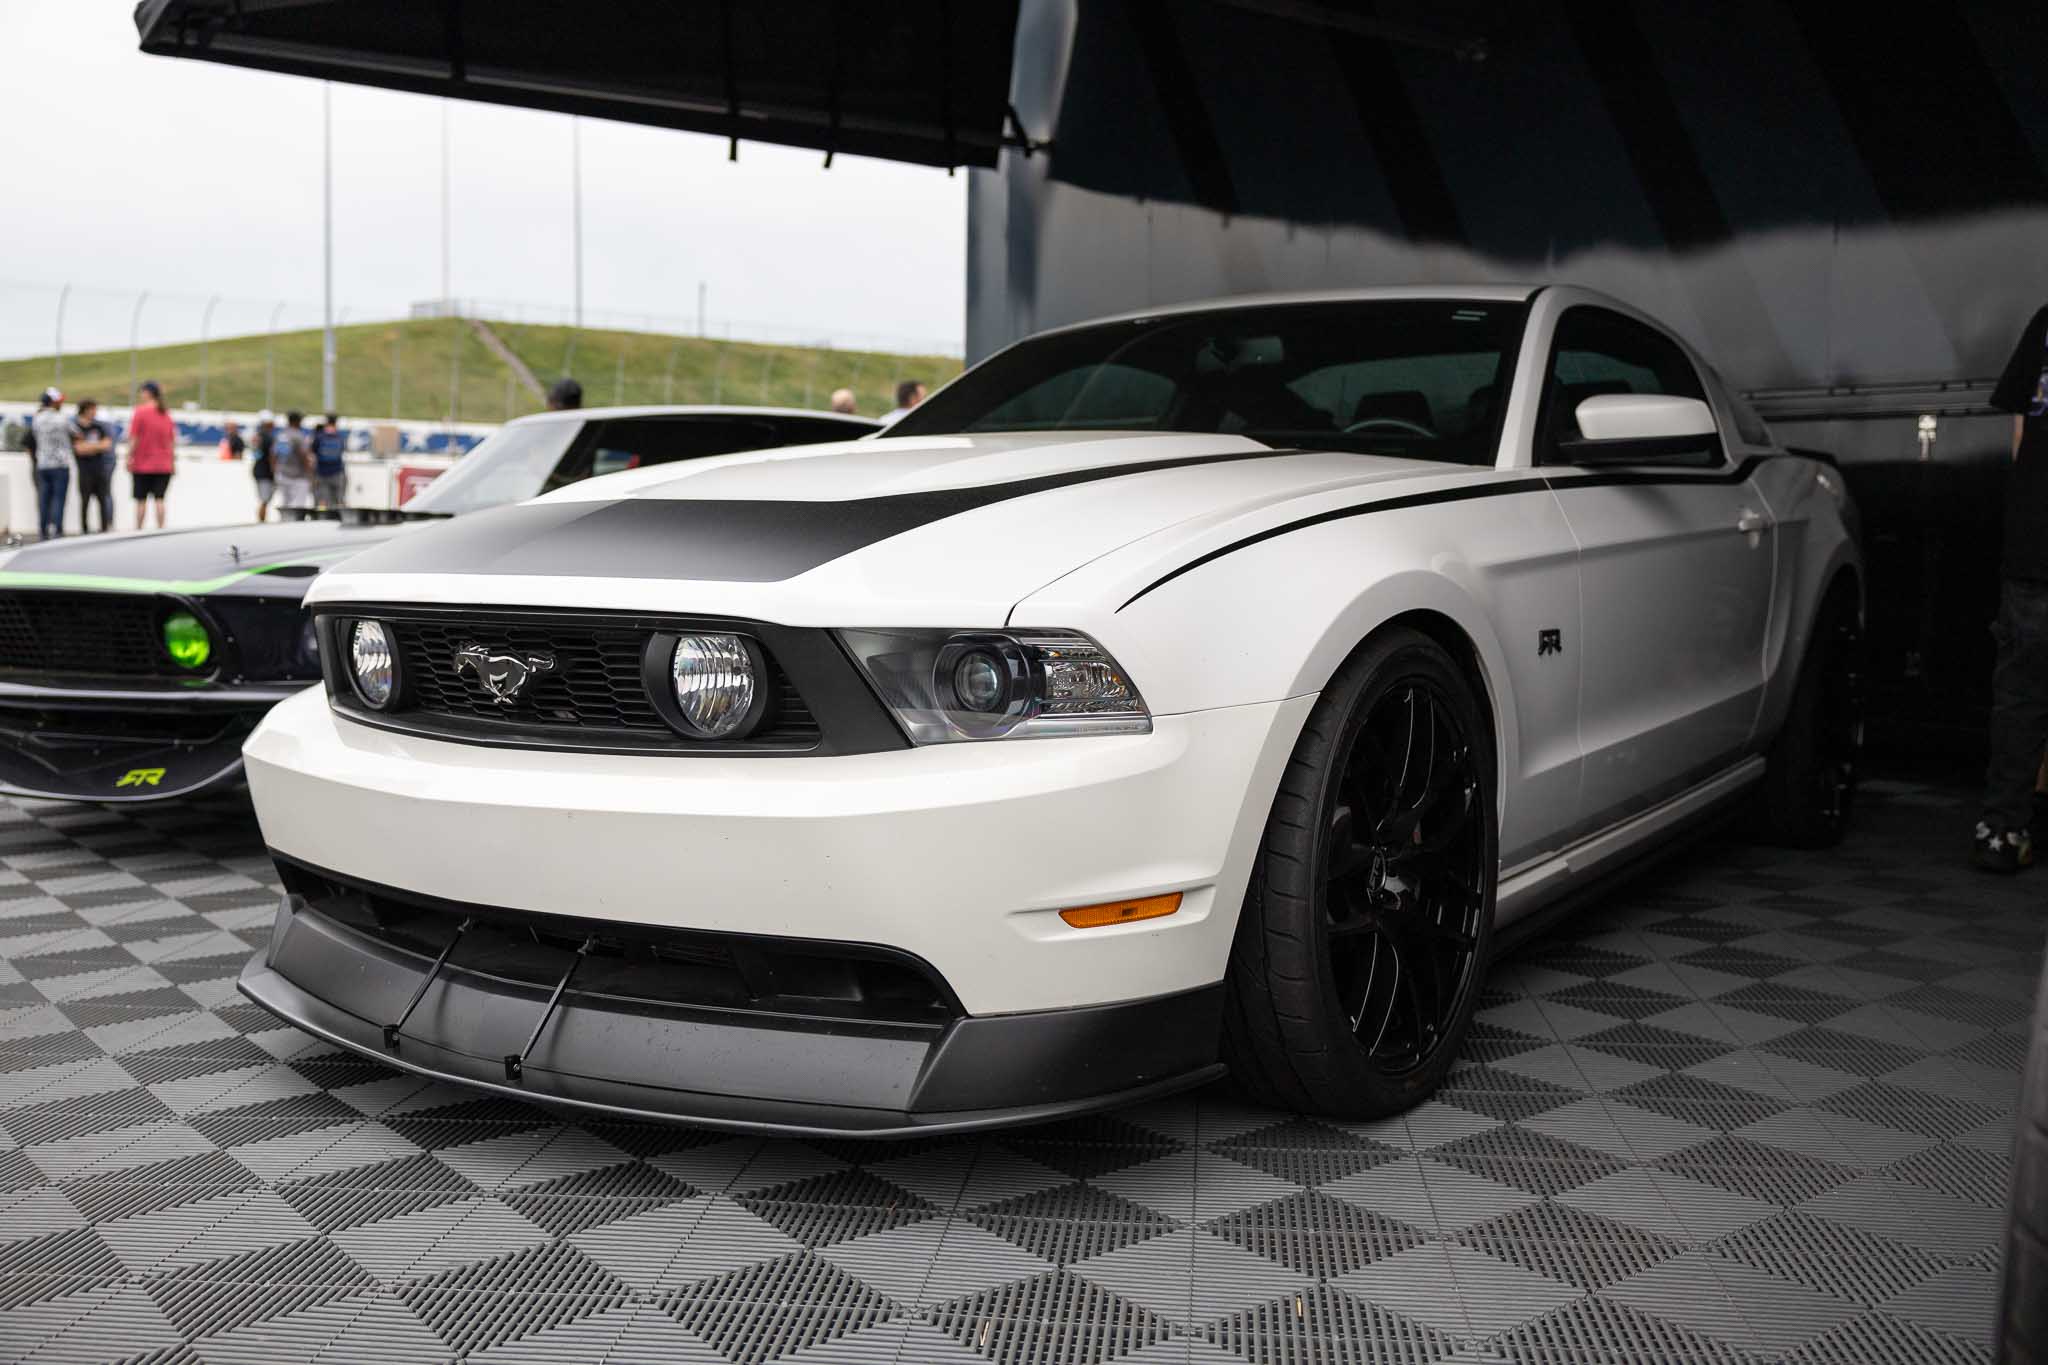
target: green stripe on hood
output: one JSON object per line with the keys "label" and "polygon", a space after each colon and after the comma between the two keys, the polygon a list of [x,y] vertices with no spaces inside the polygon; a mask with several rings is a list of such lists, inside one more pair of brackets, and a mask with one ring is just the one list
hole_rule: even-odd
{"label": "green stripe on hood", "polygon": [[358,552],[355,546],[247,567],[212,579],[188,580],[116,577],[83,574],[0,570],[0,588],[34,588],[133,593],[162,593],[191,596],[211,593],[248,578],[285,569],[315,566],[343,558]]}

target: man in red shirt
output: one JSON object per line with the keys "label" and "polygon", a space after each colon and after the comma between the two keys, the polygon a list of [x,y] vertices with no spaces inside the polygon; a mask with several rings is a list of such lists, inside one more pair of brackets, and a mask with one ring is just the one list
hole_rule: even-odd
{"label": "man in red shirt", "polygon": [[160,530],[165,524],[165,494],[175,467],[175,425],[166,408],[160,387],[155,381],[145,381],[141,386],[129,427],[129,462],[136,513],[136,529],[143,530],[148,500],[154,497],[156,504],[156,525]]}

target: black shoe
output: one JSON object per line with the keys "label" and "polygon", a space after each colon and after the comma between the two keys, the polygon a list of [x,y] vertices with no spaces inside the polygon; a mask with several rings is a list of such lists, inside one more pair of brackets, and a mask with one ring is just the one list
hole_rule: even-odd
{"label": "black shoe", "polygon": [[1972,862],[1978,869],[1999,874],[2012,874],[2033,864],[2033,844],[2031,834],[2025,829],[1994,832],[1986,822],[1981,821],[1976,825],[1973,837]]}

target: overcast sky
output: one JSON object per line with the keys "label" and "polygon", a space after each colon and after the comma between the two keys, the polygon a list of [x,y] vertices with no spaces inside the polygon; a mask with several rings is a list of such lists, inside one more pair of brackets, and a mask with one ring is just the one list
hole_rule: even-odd
{"label": "overcast sky", "polygon": [[[317,326],[321,293],[321,83],[140,53],[128,0],[0,0],[0,156],[8,187],[0,252],[0,357],[50,352],[60,286],[73,284],[64,322],[67,352],[126,346],[137,290],[152,290],[141,319],[143,341],[196,338],[207,296],[219,293],[213,335],[263,331],[276,300],[288,303],[281,326]],[[784,335],[961,343],[964,303],[965,175],[840,156],[828,172],[817,153],[743,143],[733,164],[721,139],[590,120],[581,121],[585,322],[628,313],[695,318],[698,281],[708,283],[708,316]],[[457,297],[528,303],[565,319],[573,297],[570,117],[448,101],[453,192],[451,292]],[[354,319],[391,315],[439,294],[441,100],[338,84],[333,87],[335,303]]]}

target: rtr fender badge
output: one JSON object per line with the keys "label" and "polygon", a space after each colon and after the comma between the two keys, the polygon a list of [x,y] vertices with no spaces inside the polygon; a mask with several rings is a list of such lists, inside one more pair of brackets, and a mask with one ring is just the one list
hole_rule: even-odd
{"label": "rtr fender badge", "polygon": [[130,770],[116,780],[115,787],[120,788],[135,786],[157,787],[166,774],[166,768],[140,768]]}
{"label": "rtr fender badge", "polygon": [[1539,629],[1538,656],[1562,653],[1561,629]]}
{"label": "rtr fender badge", "polygon": [[542,653],[510,653],[495,651],[481,644],[466,643],[457,650],[454,657],[454,670],[459,679],[465,673],[471,673],[488,696],[499,705],[511,706],[535,676],[555,672],[557,664],[553,655]]}

